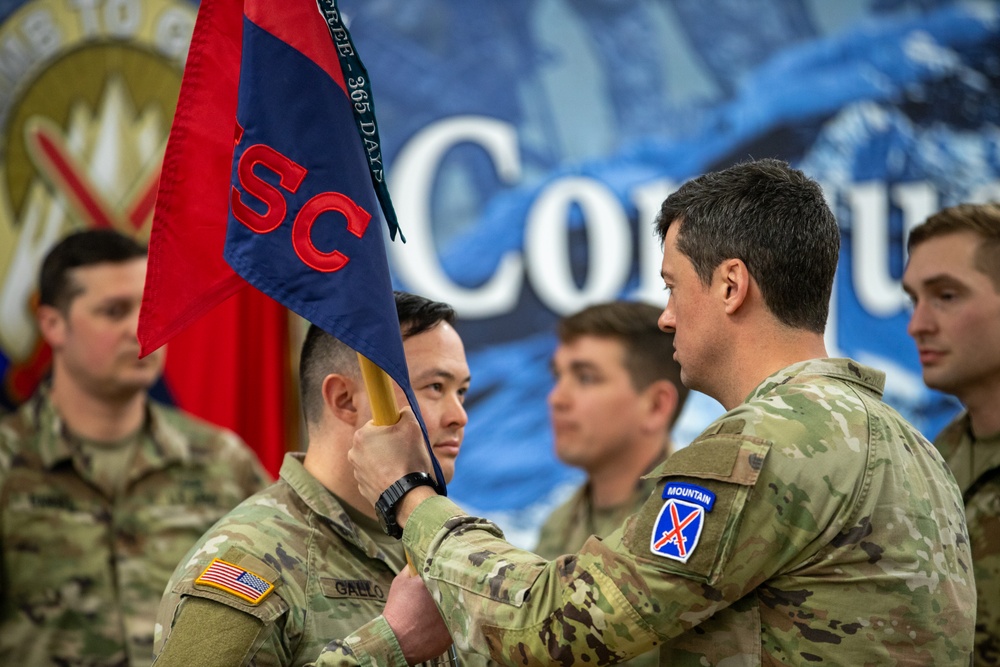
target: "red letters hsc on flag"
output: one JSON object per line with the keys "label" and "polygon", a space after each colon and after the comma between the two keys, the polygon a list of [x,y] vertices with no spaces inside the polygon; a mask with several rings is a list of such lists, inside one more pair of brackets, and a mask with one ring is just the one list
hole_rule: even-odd
{"label": "red letters hsc on flag", "polygon": [[409,383],[384,246],[380,209],[395,232],[395,217],[382,179],[381,158],[366,73],[332,0],[284,0],[279,3],[256,0],[202,0],[164,164],[150,244],[150,263],[138,331],[144,354],[249,284],[356,349],[384,370],[405,391],[416,414],[420,414]]}

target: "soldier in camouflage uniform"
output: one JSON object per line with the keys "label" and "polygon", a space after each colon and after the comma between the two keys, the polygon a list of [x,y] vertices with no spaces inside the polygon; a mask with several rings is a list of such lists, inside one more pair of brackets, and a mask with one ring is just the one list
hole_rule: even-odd
{"label": "soldier in camouflage uniform", "polygon": [[[823,334],[839,249],[839,230],[818,185],[780,161],[767,160],[740,165],[690,181],[664,202],[656,225],[665,246],[662,273],[670,296],[659,325],[675,332],[675,353],[686,385],[716,398],[728,411],[691,444],[668,459],[654,472],[658,491],[608,539],[591,538],[578,553],[547,562],[510,546],[490,522],[468,516],[431,488],[414,488],[398,504],[396,517],[405,527],[403,539],[458,646],[469,646],[507,664],[609,664],[659,646],[663,665],[799,665],[819,662],[842,665],[968,665],[972,653],[975,590],[960,491],[940,455],[927,440],[880,399],[885,375],[847,359],[826,359]],[[429,469],[415,421],[406,411],[398,425],[360,428],[350,454],[362,492],[370,499],[404,473]],[[329,646],[316,664],[370,664],[366,650],[377,641],[363,631]],[[399,609],[426,621],[418,636],[396,619],[394,595],[391,626],[405,653],[419,658],[433,618],[412,603]]]}
{"label": "soldier in camouflage uniform", "polygon": [[54,352],[52,378],[30,400],[0,422],[0,664],[21,667],[84,665],[96,667],[142,666],[151,664],[155,614],[165,584],[180,558],[217,519],[270,481],[252,452],[236,436],[149,400],[146,392],[162,370],[162,350],[139,360],[136,330],[146,267],[146,250],[130,239],[108,230],[73,234],[54,247],[42,265],[38,326]]}
{"label": "soldier in camouflage uniform", "polygon": [[965,408],[934,440],[954,473],[964,497],[978,598],[974,657],[976,665],[1000,665],[1000,203],[977,205],[965,204],[941,210],[911,232],[908,241],[910,256],[902,281],[914,304],[908,331],[917,343],[926,385],[957,396]]}
{"label": "soldier in camouflage uniform", "polygon": [[[286,455],[278,482],[240,505],[202,538],[173,574],[160,608],[156,667],[207,665],[217,666],[301,666],[312,662],[330,639],[342,638],[371,620],[376,633],[391,640],[393,636],[381,614],[395,575],[408,567],[400,541],[385,534],[375,519],[374,507],[359,493],[347,455],[355,429],[372,417],[355,351],[313,325],[303,345],[300,364],[301,392],[309,437],[307,453]],[[455,313],[449,306],[409,294],[395,294],[410,378],[446,481],[451,478],[467,420],[463,402],[471,379],[461,339],[452,325]],[[398,645],[389,643],[387,660],[406,663]],[[470,656],[473,665],[485,662],[480,656]],[[248,588],[241,582],[248,579],[257,589]]]}
{"label": "soldier in camouflage uniform", "polygon": [[[593,305],[560,320],[557,331],[559,342],[550,364],[555,381],[548,398],[556,455],[565,463],[585,470],[588,480],[550,514],[542,526],[535,552],[546,559],[577,551],[591,535],[606,537],[643,505],[656,486],[656,479],[643,476],[652,471],[670,452],[670,430],[689,393],[680,381],[680,366],[672,359],[673,336],[658,330],[659,309],[647,303],[618,301]],[[655,651],[627,663],[634,667],[656,664],[658,657]]]}
{"label": "soldier in camouflage uniform", "polygon": [[543,523],[535,552],[547,559],[578,550],[592,533],[605,538],[644,503],[654,486],[651,479],[639,479],[664,459],[670,450],[670,430],[688,395],[680,380],[680,368],[672,358],[673,337],[657,329],[658,309],[646,303],[620,301],[596,304],[562,319],[558,326],[559,343],[551,361],[554,383],[548,398],[556,454],[564,463],[583,469],[587,474],[587,481]]}

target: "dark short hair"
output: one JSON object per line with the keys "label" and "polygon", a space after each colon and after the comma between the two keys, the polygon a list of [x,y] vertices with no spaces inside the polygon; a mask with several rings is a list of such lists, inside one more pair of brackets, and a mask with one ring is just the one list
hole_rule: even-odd
{"label": "dark short hair", "polygon": [[403,340],[424,332],[443,322],[454,325],[456,317],[454,309],[446,303],[434,301],[415,294],[399,291],[394,291],[394,298]]}
{"label": "dark short hair", "polygon": [[908,252],[927,240],[955,233],[968,232],[976,234],[980,239],[975,255],[975,268],[987,276],[993,283],[996,290],[1000,293],[1000,203],[993,202],[982,204],[961,204],[941,210],[928,218],[925,222],[911,230],[907,243]]}
{"label": "dark short hair", "polygon": [[584,336],[612,339],[618,341],[625,350],[625,367],[636,390],[641,391],[657,380],[669,380],[678,390],[678,403],[673,416],[675,422],[687,400],[688,390],[681,382],[681,367],[673,358],[673,334],[664,332],[657,326],[661,310],[647,303],[623,301],[616,301],[592,305],[560,320],[557,330],[558,339],[563,343],[570,343]]}
{"label": "dark short hair", "polygon": [[710,284],[713,271],[724,261],[733,258],[743,261],[760,288],[766,306],[777,319],[788,326],[820,333],[824,332],[840,246],[839,228],[819,185],[800,171],[779,160],[766,159],[739,164],[721,171],[709,173],[687,182],[663,202],[655,226],[662,243],[671,224],[679,223],[678,250],[689,259],[703,284]]}
{"label": "dark short hair", "polygon": [[73,269],[105,263],[122,263],[147,256],[147,249],[131,237],[110,229],[75,231],[53,246],[42,262],[39,277],[39,303],[57,308],[63,312],[67,311],[74,298],[80,294],[83,288],[74,282],[70,273]]}
{"label": "dark short hair", "polygon": [[[347,345],[314,324],[310,324],[300,353],[299,376],[299,385],[303,411],[306,422],[312,424],[320,423],[323,412],[322,383],[328,374],[337,373],[360,379],[360,371],[355,351]],[[456,315],[452,307],[447,304],[406,292],[396,291],[394,297],[398,318],[403,339],[428,331],[441,322],[454,323]]]}

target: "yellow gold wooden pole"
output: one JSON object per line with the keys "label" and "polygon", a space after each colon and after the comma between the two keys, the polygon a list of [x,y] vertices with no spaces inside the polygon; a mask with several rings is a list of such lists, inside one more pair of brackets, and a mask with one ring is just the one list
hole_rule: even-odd
{"label": "yellow gold wooden pole", "polygon": [[359,352],[357,354],[373,414],[373,421],[375,425],[382,426],[392,425],[398,422],[400,417],[399,409],[396,400],[392,381],[387,373],[366,357]]}

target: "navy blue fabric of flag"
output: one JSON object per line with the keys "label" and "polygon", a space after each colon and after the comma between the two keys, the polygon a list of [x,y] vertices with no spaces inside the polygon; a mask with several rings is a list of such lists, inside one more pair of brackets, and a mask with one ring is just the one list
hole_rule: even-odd
{"label": "navy blue fabric of flag", "polygon": [[[356,125],[349,85],[360,88],[358,78],[343,76],[329,29],[313,0],[285,0],[279,4],[247,0],[244,11],[240,79],[225,260],[247,282],[345,343],[378,365],[403,389],[427,436],[408,378],[385,249],[380,204],[374,189],[366,146]],[[442,472],[432,454],[437,479],[444,489]]]}

